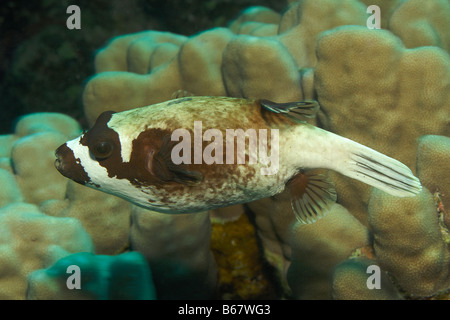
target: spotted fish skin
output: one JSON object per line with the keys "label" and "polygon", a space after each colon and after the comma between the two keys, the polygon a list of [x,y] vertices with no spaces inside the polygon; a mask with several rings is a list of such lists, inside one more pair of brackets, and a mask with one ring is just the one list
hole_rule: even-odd
{"label": "spotted fish skin", "polygon": [[[258,171],[266,166],[259,163],[253,165],[231,164],[191,164],[186,166],[191,172],[200,172],[203,178],[201,183],[194,186],[171,181],[164,182],[147,170],[148,155],[160,150],[163,138],[178,128],[188,129],[194,137],[194,121],[202,121],[203,132],[209,129],[217,129],[224,132],[228,129],[268,129],[272,129],[262,116],[261,108],[256,101],[228,98],[190,97],[164,102],[159,104],[118,113],[106,112],[99,117],[93,128],[81,136],[62,145],[56,152],[58,158],[56,166],[62,174],[82,184],[123,198],[141,206],[160,212],[177,213],[196,212],[206,208],[226,206],[230,203],[242,203],[281,192],[287,180],[296,170],[291,168],[289,173],[283,168],[278,174],[262,176]],[[114,146],[114,151],[107,159],[97,160],[92,154],[95,144],[108,139]]]}
{"label": "spotted fish skin", "polygon": [[[155,211],[167,213],[188,213],[252,201],[280,193],[294,179],[311,169],[321,168],[334,170],[398,196],[412,196],[420,191],[420,184],[407,167],[397,161],[350,140],[300,121],[294,116],[297,112],[306,117],[312,116],[317,110],[312,103],[295,103],[276,104],[262,100],[253,100],[225,97],[185,97],[118,113],[106,112],[99,116],[94,126],[81,136],[65,143],[56,150],[55,166],[65,176],[79,183],[123,198],[138,205]],[[199,143],[203,152],[212,141],[195,140],[198,129],[195,124],[201,122],[200,136],[213,129],[223,133],[222,149],[226,157],[226,130],[253,130],[257,133],[266,132],[267,154],[277,151],[278,169],[272,174],[260,174],[272,164],[260,162],[250,163],[249,159],[260,157],[246,145],[245,164],[233,163],[191,163],[177,165],[173,163],[171,151],[177,142],[171,140],[174,130],[181,128],[188,131],[192,138],[191,149],[192,159]],[[317,211],[323,197],[312,192],[309,211]],[[277,133],[279,138],[276,142],[272,139]],[[324,192],[333,198],[332,192]]]}

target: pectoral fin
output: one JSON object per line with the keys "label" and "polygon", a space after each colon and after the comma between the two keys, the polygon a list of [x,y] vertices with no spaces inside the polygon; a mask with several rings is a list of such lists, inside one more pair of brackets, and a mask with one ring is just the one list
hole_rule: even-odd
{"label": "pectoral fin", "polygon": [[325,215],[329,206],[336,201],[337,198],[333,183],[323,170],[312,170],[305,173],[299,173],[290,180],[287,185],[291,193],[291,206],[297,219],[301,222],[307,224],[313,223]]}
{"label": "pectoral fin", "polygon": [[294,119],[303,121],[309,118],[315,117],[319,109],[319,105],[317,101],[311,100],[307,100],[295,102],[282,103],[278,103],[267,100],[259,100],[261,106],[268,110],[278,114],[284,114],[289,117]]}
{"label": "pectoral fin", "polygon": [[162,181],[167,182],[173,181],[176,182],[191,186],[198,184],[204,179],[200,172],[187,170],[186,165],[182,164],[177,165],[172,162],[171,155],[171,151],[175,143],[170,140],[170,135],[163,136],[161,149],[150,157],[148,159],[147,167],[149,171]]}

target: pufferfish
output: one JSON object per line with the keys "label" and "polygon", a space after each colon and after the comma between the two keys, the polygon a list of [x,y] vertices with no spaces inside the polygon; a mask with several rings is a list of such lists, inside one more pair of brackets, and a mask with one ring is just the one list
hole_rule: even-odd
{"label": "pufferfish", "polygon": [[404,197],[415,196],[421,189],[421,183],[404,164],[358,143],[309,124],[305,120],[316,115],[320,105],[314,101],[304,101],[288,103],[277,103],[266,100],[254,100],[238,98],[206,97],[185,97],[121,112],[108,111],[101,114],[92,128],[80,136],[60,146],[56,151],[55,165],[61,174],[81,184],[125,199],[139,206],[159,212],[172,214],[197,212],[251,201],[276,195],[288,188],[290,192],[292,209],[299,221],[306,223],[312,223],[322,216],[331,203],[337,201],[333,183],[326,174],[328,169],[363,182],[395,196]]}

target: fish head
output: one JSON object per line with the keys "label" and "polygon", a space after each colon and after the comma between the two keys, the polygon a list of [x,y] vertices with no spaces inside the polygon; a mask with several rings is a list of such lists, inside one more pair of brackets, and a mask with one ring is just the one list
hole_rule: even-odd
{"label": "fish head", "polygon": [[[142,207],[160,212],[172,212],[174,204],[168,204],[168,195],[175,190],[183,190],[200,182],[202,178],[200,173],[187,170],[183,165],[175,165],[171,159],[171,150],[174,145],[170,138],[170,131],[152,128],[139,129],[131,135],[126,133],[134,131],[134,119],[127,122],[127,118],[124,114],[107,111],[100,115],[92,128],[80,136],[61,145],[56,151],[55,167],[64,176],[80,184],[111,194],[115,195]],[[114,117],[115,122],[110,121]]]}
{"label": "fish head", "polygon": [[[108,126],[108,122],[115,113],[108,110],[100,115],[92,128],[78,137],[63,144],[55,150],[56,159],[54,164],[57,170],[64,176],[78,183],[122,198],[143,207],[154,210],[162,206],[156,199],[156,184],[157,180],[152,173],[145,169],[149,155],[154,153],[154,146],[144,141],[139,144],[138,142],[123,141],[116,130]],[[124,161],[122,151],[123,143],[132,143],[136,150],[133,150],[135,156],[128,161]]]}
{"label": "fish head", "polygon": [[120,141],[113,131],[107,127],[107,123],[114,112],[110,111],[101,114],[92,128],[78,137],[63,144],[55,150],[56,159],[55,164],[56,169],[64,176],[78,183],[100,189],[105,180],[101,178],[100,172],[105,172],[108,165],[117,160],[117,156],[120,151]]}

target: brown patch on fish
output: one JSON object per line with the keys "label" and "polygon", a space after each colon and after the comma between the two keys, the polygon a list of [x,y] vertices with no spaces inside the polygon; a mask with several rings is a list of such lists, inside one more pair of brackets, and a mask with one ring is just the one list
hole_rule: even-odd
{"label": "brown patch on fish", "polygon": [[84,185],[91,182],[91,180],[81,164],[79,159],[75,159],[73,152],[70,148],[68,148],[66,143],[59,147],[55,152],[57,158],[54,163],[57,170],[64,176],[75,181],[76,182]]}

